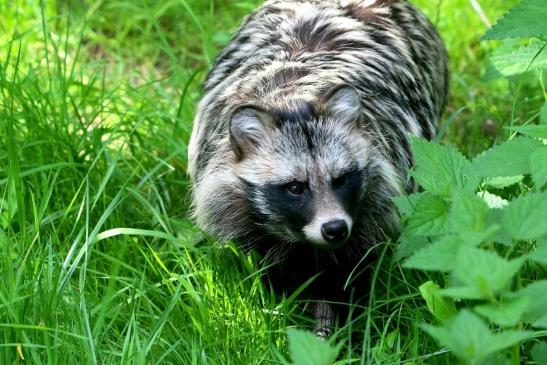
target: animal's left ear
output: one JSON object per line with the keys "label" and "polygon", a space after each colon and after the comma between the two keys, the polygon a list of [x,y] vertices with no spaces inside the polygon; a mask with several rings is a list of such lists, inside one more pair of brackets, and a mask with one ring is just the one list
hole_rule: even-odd
{"label": "animal's left ear", "polygon": [[361,116],[361,104],[359,95],[356,89],[348,85],[343,84],[332,88],[320,101],[319,107],[321,112],[332,117],[333,118],[342,122],[348,123],[357,122]]}

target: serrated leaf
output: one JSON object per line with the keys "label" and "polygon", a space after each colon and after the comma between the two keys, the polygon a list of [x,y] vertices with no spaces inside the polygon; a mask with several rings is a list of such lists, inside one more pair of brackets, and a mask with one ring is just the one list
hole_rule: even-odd
{"label": "serrated leaf", "polygon": [[471,192],[455,190],[452,195],[451,199],[452,203],[449,211],[448,222],[449,231],[457,233],[471,231],[481,232],[485,227],[489,209],[485,202],[475,194]]}
{"label": "serrated leaf", "polygon": [[442,237],[430,244],[427,244],[425,238],[420,239],[421,246],[414,250],[414,255],[409,258],[402,266],[406,268],[430,271],[451,272],[454,268],[460,247],[467,246],[476,246],[488,239],[499,229],[499,226],[491,226],[484,230],[479,232],[465,232],[458,234],[453,234]]}
{"label": "serrated leaf", "polygon": [[411,255],[419,250],[428,244],[428,240],[423,236],[416,236],[411,234],[407,234],[406,229],[399,238],[397,248],[394,259],[398,261]]}
{"label": "serrated leaf", "polygon": [[428,281],[420,286],[419,289],[422,296],[425,299],[427,307],[437,320],[443,322],[451,318],[457,314],[457,310],[452,300],[443,297],[439,295],[440,288],[437,284],[431,281]]}
{"label": "serrated leaf", "polygon": [[466,173],[471,176],[484,177],[512,176],[526,174],[530,173],[530,157],[532,153],[538,149],[541,145],[537,140],[525,137],[516,137],[509,141],[496,146],[478,155],[466,169]]}
{"label": "serrated leaf", "polygon": [[[547,182],[547,146],[543,146],[533,152],[530,158],[530,166],[532,178],[537,188],[537,189],[541,189]],[[547,124],[546,126],[547,130]]]}
{"label": "serrated leaf", "polygon": [[473,191],[478,183],[478,179],[466,177],[463,172],[470,162],[459,152],[451,147],[441,145],[421,139],[413,138],[411,142],[415,163],[415,167],[411,173],[418,183],[421,186],[427,191],[434,194],[448,197],[455,188]]}
{"label": "serrated leaf", "polygon": [[453,273],[453,277],[460,283],[467,287],[476,287],[481,294],[483,298],[490,298],[496,293],[505,288],[524,262],[524,257],[508,261],[493,252],[488,251],[471,247],[464,246],[459,249]]}
{"label": "serrated leaf", "polygon": [[506,331],[496,334],[492,334],[489,329],[478,316],[466,310],[462,310],[456,317],[441,327],[426,325],[422,326],[426,332],[427,332],[439,342],[450,349],[458,358],[469,364],[481,364],[489,355],[519,343],[531,337],[530,332],[514,331]]}
{"label": "serrated leaf", "polygon": [[538,364],[547,364],[547,342],[543,341],[538,343],[537,343],[532,347],[531,352],[531,356],[534,362]]}
{"label": "serrated leaf", "polygon": [[521,38],[538,37],[547,37],[547,28],[545,25],[545,19],[547,19],[547,7],[544,0],[523,0],[522,2],[511,9],[488,30],[482,38],[488,40],[519,37]]}
{"label": "serrated leaf", "polygon": [[329,342],[323,340],[310,332],[289,328],[287,331],[289,346],[289,350],[293,360],[293,365],[309,365],[313,364],[322,365],[331,365],[336,360],[340,347],[336,348],[332,347]]}
{"label": "serrated leaf", "polygon": [[[526,45],[516,44],[513,42],[507,42],[493,52],[489,59],[491,65],[495,70],[498,77],[502,76],[506,77],[516,75],[535,70],[540,70],[547,67],[547,49],[544,42],[534,41]],[[487,75],[487,79],[494,79],[491,69]]]}
{"label": "serrated leaf", "polygon": [[547,192],[535,194],[528,194],[511,201],[509,205],[501,211],[501,220],[504,227],[514,239],[521,240],[525,240],[537,238],[547,233]]}
{"label": "serrated leaf", "polygon": [[489,342],[489,346],[487,348],[490,353],[502,350],[517,344],[534,337],[534,333],[526,331],[506,330],[506,331],[493,335]]}
{"label": "serrated leaf", "polygon": [[518,126],[506,128],[512,131],[520,133],[531,137],[543,139],[547,139],[547,125],[527,125],[523,126]]}
{"label": "serrated leaf", "polygon": [[482,243],[486,241],[491,239],[497,233],[501,227],[497,224],[489,224],[486,229],[479,232],[467,231],[469,232],[462,232],[458,234],[462,242],[469,246],[477,246]]}
{"label": "serrated leaf", "polygon": [[417,252],[404,263],[402,267],[415,269],[446,272],[450,272],[454,268],[455,260],[461,245],[460,237],[453,235],[444,237],[437,241],[421,249]]}
{"label": "serrated leaf", "polygon": [[530,304],[523,316],[523,320],[528,323],[532,323],[541,318],[545,315],[547,306],[547,280],[539,280],[513,293],[508,294],[507,297],[510,298],[526,297],[530,300]]}
{"label": "serrated leaf", "polygon": [[430,195],[427,193],[416,193],[414,194],[404,195],[391,198],[398,210],[399,214],[404,217],[411,216],[414,211],[417,201],[421,199],[424,195]]}
{"label": "serrated leaf", "polygon": [[480,198],[486,203],[489,208],[494,209],[501,209],[508,205],[509,203],[508,201],[494,194],[488,192],[488,191],[484,191],[482,192],[478,192],[477,195]]}
{"label": "serrated leaf", "polygon": [[514,176],[510,176],[506,177],[502,176],[494,177],[486,179],[485,184],[490,187],[498,189],[502,189],[513,185],[519,183],[524,179],[524,175],[518,175]]}
{"label": "serrated leaf", "polygon": [[444,233],[447,219],[447,205],[443,199],[428,194],[423,196],[416,201],[415,210],[414,214],[409,219],[405,230],[410,234],[417,235],[436,235],[442,233]]}
{"label": "serrated leaf", "polygon": [[502,299],[498,304],[489,304],[477,306],[473,309],[478,313],[492,322],[501,326],[510,327],[517,325],[520,321],[523,315],[528,308],[529,304],[529,297],[519,297],[521,298],[509,299]]}
{"label": "serrated leaf", "polygon": [[503,226],[501,222],[502,218],[503,209],[493,209],[489,211],[488,223],[487,223],[490,227],[494,226],[498,226],[498,229],[494,233],[492,239],[495,242],[508,246],[512,245],[513,241],[511,236]]}

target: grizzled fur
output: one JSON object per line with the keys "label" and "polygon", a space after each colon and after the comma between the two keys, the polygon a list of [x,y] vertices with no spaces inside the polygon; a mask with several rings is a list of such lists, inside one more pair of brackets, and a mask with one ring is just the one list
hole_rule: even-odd
{"label": "grizzled fur", "polygon": [[[308,289],[318,299],[340,300],[347,277],[371,245],[396,232],[398,221],[390,197],[413,189],[413,184],[406,176],[413,163],[408,141],[411,136],[433,137],[447,97],[448,75],[445,49],[436,31],[426,18],[408,2],[400,0],[273,0],[267,2],[247,18],[237,33],[218,58],[205,83],[206,94],[200,102],[189,147],[189,170],[193,183],[193,204],[195,217],[202,228],[223,239],[235,238],[258,250],[269,259],[279,260],[269,276],[284,290],[293,289],[315,274],[322,273]],[[331,245],[321,234],[324,223],[333,219],[345,222],[348,234],[339,244]],[[329,325],[328,308],[321,305],[316,310],[316,318]]]}

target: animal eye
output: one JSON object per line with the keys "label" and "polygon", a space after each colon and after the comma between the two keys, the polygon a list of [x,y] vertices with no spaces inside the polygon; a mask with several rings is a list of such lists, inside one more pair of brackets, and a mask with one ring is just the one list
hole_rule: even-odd
{"label": "animal eye", "polygon": [[294,183],[291,183],[286,186],[286,190],[287,190],[289,194],[296,196],[302,195],[304,192],[304,188],[303,184],[296,182],[292,182]]}
{"label": "animal eye", "polygon": [[333,187],[338,188],[339,188],[345,185],[347,181],[347,174],[344,174],[334,179],[332,182]]}

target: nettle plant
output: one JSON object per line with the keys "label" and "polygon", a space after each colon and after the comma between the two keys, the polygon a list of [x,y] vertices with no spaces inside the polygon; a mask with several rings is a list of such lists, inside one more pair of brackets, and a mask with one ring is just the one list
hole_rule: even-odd
{"label": "nettle plant", "polygon": [[[547,336],[547,280],[541,280],[547,266],[547,191],[541,191],[547,180],[547,147],[537,135],[547,139],[547,123],[534,127],[532,133],[522,130],[527,136],[516,137],[481,154],[471,162],[453,148],[421,140],[412,141],[417,166],[411,174],[423,188],[423,192],[395,199],[406,226],[400,238],[399,256],[411,255],[404,262],[402,267],[439,272],[440,284],[429,280],[419,288],[428,308],[441,325],[423,325],[424,329],[466,364],[482,364],[494,355],[496,364],[503,364],[506,355],[502,350],[514,347],[513,356],[520,353],[519,346],[523,341]],[[535,341],[533,353],[545,351],[546,342]],[[505,199],[503,195],[514,196],[511,200]]]}
{"label": "nettle plant", "polygon": [[[452,147],[416,139],[412,143],[416,166],[410,174],[422,188],[422,192],[396,199],[397,206],[405,224],[398,251],[399,258],[404,258],[403,267],[438,272],[438,280],[425,282],[420,289],[430,311],[438,321],[437,325],[422,325],[423,329],[449,350],[465,364],[511,364],[528,363],[547,364],[547,190],[547,102],[526,125],[506,127],[511,131],[511,139],[482,153],[470,161]],[[515,7],[487,32],[484,39],[509,39],[493,54],[491,62],[497,72],[504,76],[511,76],[536,69],[543,87],[542,71],[547,65],[547,5],[544,0],[528,0]]]}

